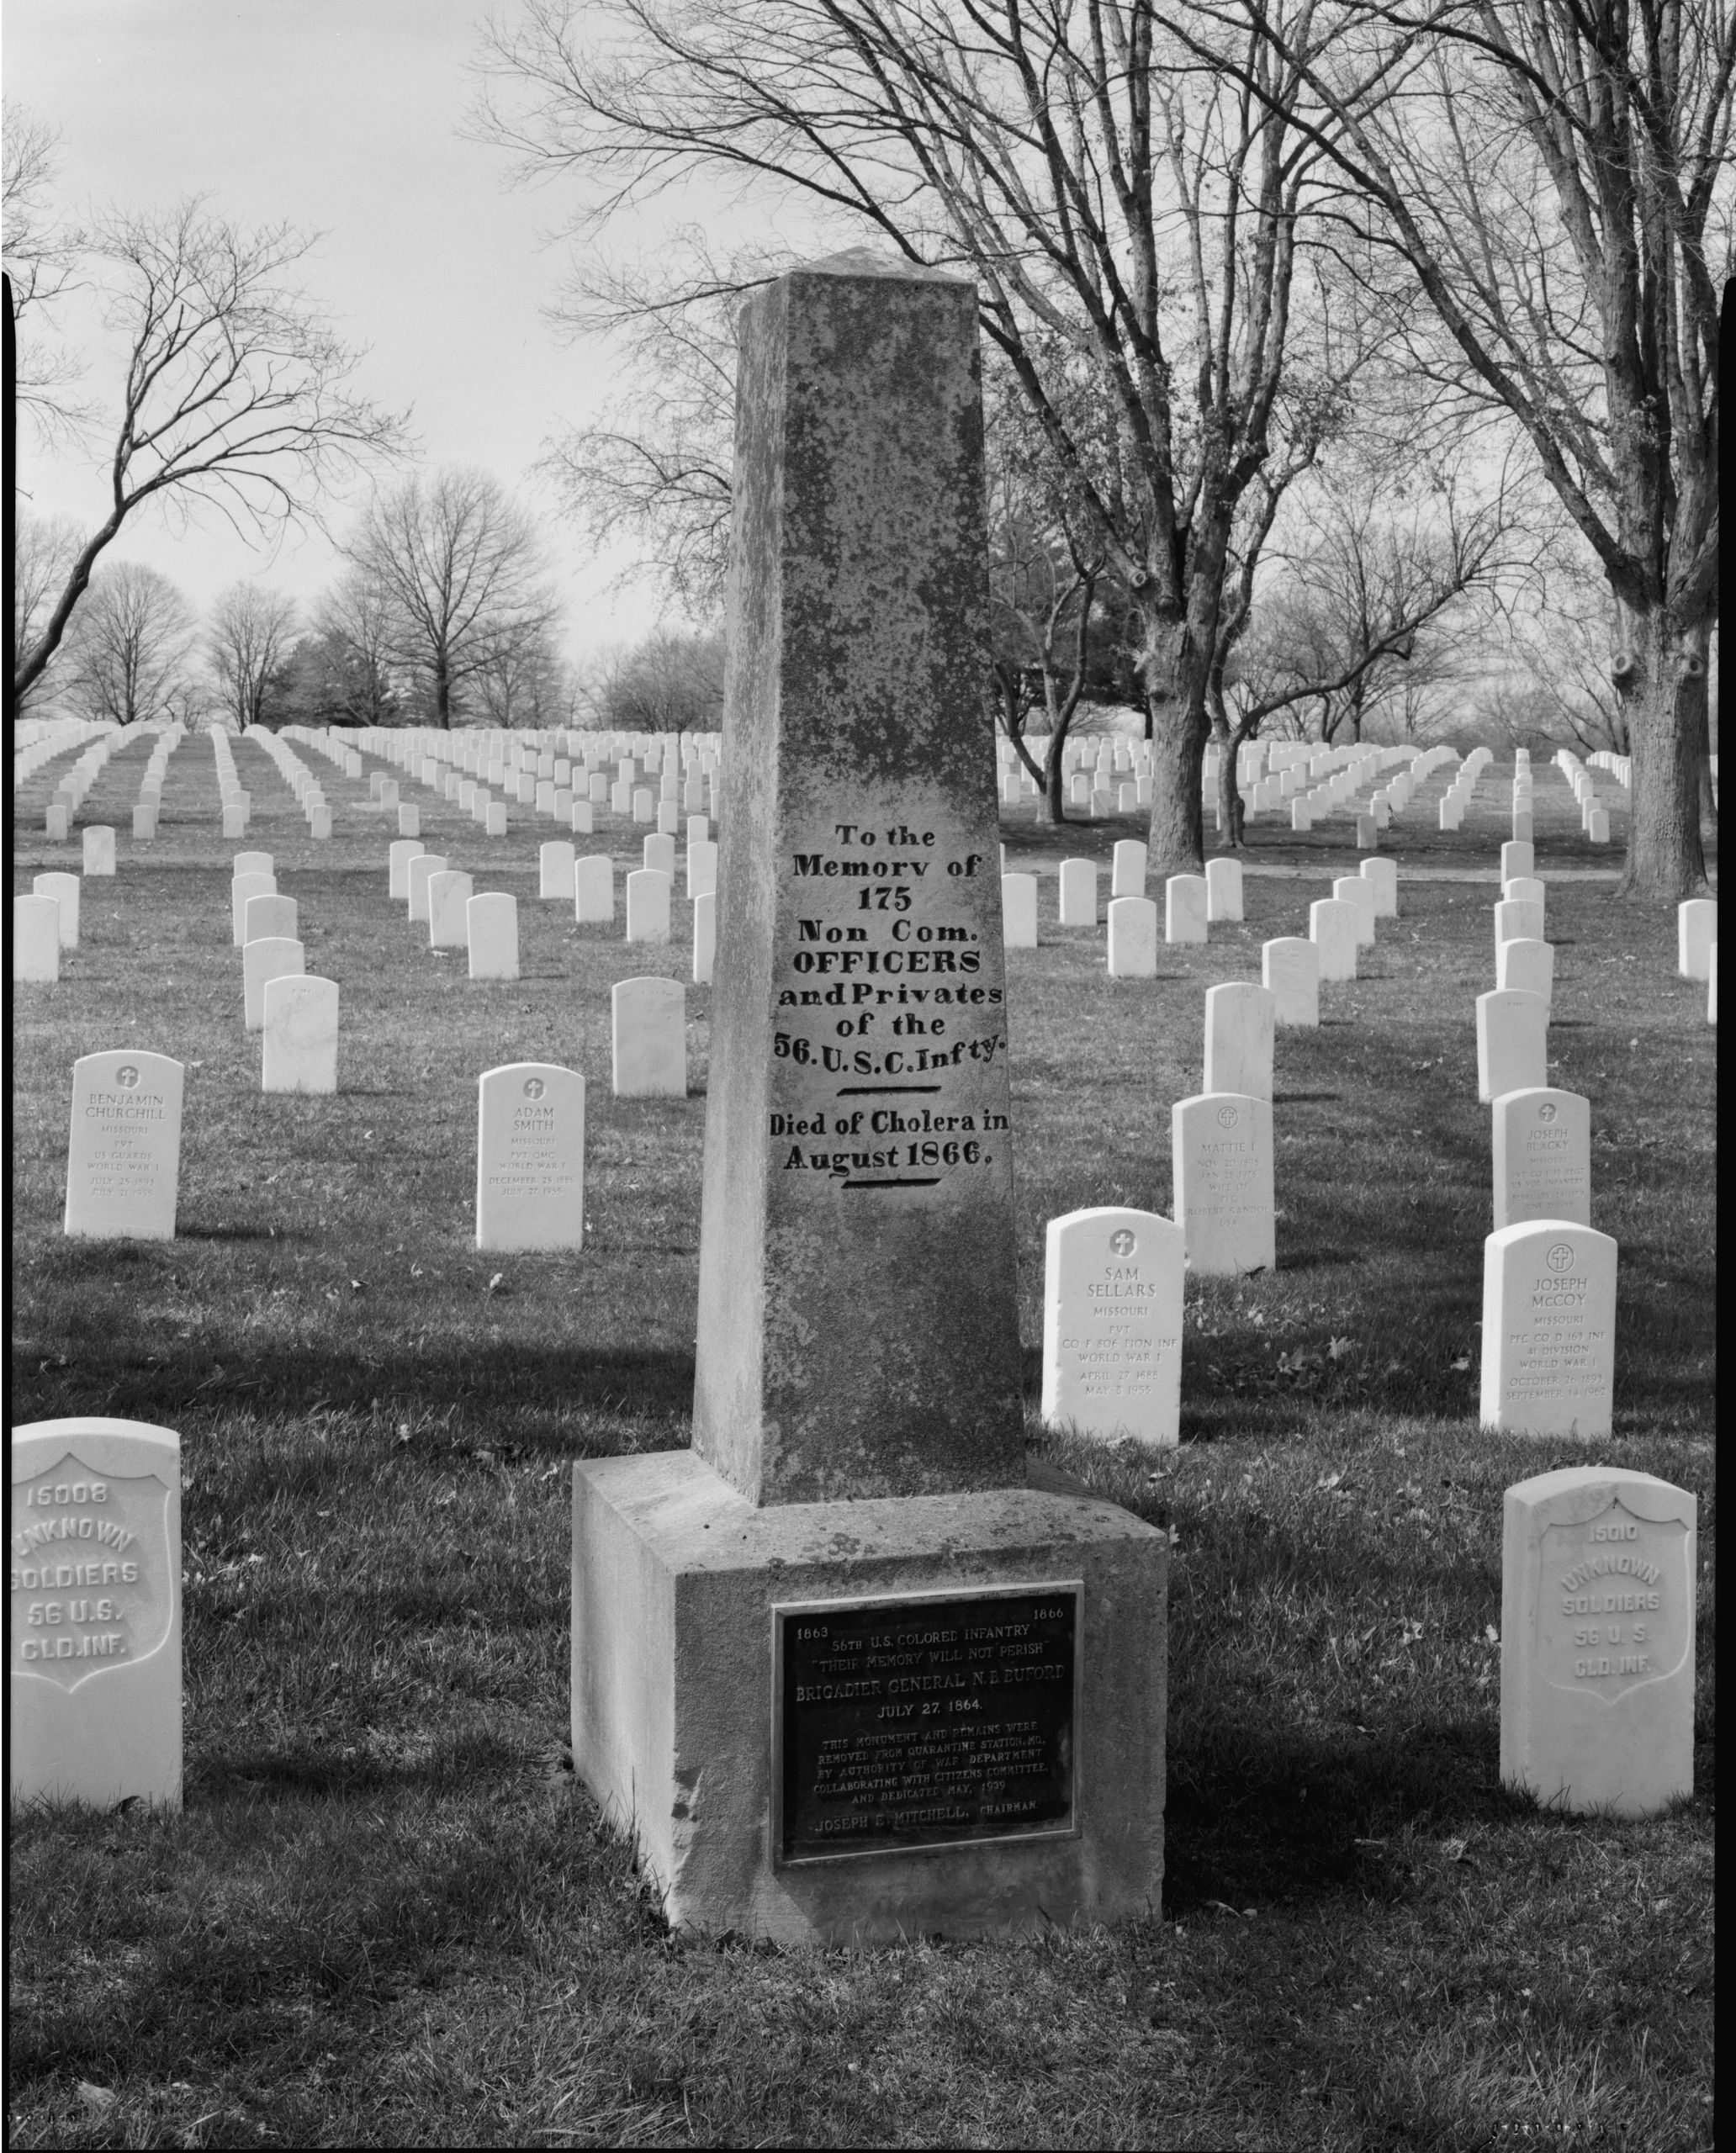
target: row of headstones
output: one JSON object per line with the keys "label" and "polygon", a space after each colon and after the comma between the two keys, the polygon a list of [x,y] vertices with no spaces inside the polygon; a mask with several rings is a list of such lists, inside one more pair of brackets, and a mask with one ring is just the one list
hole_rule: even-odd
{"label": "row of headstones", "polygon": [[[171,1056],[131,1048],[82,1055],[74,1065],[63,1229],[69,1237],[168,1240],[176,1235],[185,1066]],[[262,937],[246,945],[244,994],[247,1029],[263,1031],[262,1091],[320,1095],[336,1092],[339,990],[332,981],[304,975],[301,944],[288,937]],[[680,981],[649,976],[617,982],[611,991],[612,1087],[617,1098],[685,1098],[687,1091],[685,995]],[[550,1094],[548,1107],[521,1119],[524,1129],[536,1123],[564,1157],[582,1193],[584,1086],[575,1072],[537,1066],[490,1073],[484,1082],[478,1200],[479,1246],[579,1247],[579,1211],[549,1239],[511,1237],[519,1227],[494,1228],[484,1191],[489,1175],[510,1176],[513,1168],[490,1137],[490,1090],[531,1080]],[[516,1199],[511,1180],[493,1183],[494,1193]]]}
{"label": "row of headstones", "polygon": [[[361,735],[369,749],[474,817],[491,837],[507,833],[506,801],[493,798],[493,789],[507,791],[514,802],[557,819],[579,834],[593,834],[595,814],[606,802],[617,812],[673,834],[680,812],[717,814],[717,750],[714,735],[648,741],[643,736],[576,735],[563,731],[521,736],[468,728],[456,733],[390,732]],[[383,809],[397,812],[400,836],[421,835],[419,809],[400,797],[398,781],[376,771],[370,780],[372,795]],[[634,749],[616,758],[614,777],[590,760],[629,738]],[[658,791],[638,781],[641,776],[657,776]]]}
{"label": "row of headstones", "polygon": [[[116,751],[131,742],[106,726],[87,744],[71,769],[61,776],[44,812],[45,834],[50,842],[63,843],[69,838],[72,819]],[[112,853],[113,831],[108,830],[108,843]]]}
{"label": "row of headstones", "polygon": [[[474,896],[472,876],[451,867],[447,856],[427,853],[415,839],[400,838],[389,848],[389,894],[406,902],[409,921],[427,925],[431,948],[468,950],[472,978],[517,977],[517,916],[515,899],[491,894],[487,900]],[[539,900],[572,905],[578,924],[611,924],[616,917],[615,864],[607,854],[578,857],[567,840],[549,840],[539,848]],[[670,944],[676,860],[673,835],[655,832],[644,838],[644,865],[625,879],[625,939],[630,944]],[[692,830],[707,827],[706,817],[691,817],[685,872],[686,891],[694,907],[692,976],[696,984],[710,983],[715,958],[717,844]]]}
{"label": "row of headstones", "polygon": [[[135,1801],[173,1811],[182,1806],[184,1755],[180,1436],[171,1430],[119,1420],[78,1419],[24,1425],[10,1435],[13,1621],[10,1627],[8,1791],[11,1805],[45,1800],[111,1810]],[[1503,1784],[1553,1810],[1646,1817],[1692,1793],[1696,1509],[1693,1494],[1638,1471],[1586,1465],[1534,1476],[1505,1490],[1500,1611],[1500,1770]],[[1109,1230],[1105,1277],[1126,1267],[1114,1249],[1128,1226]]]}
{"label": "row of headstones", "polygon": [[[13,789],[15,793],[50,762],[93,741],[113,737],[114,727],[91,720],[19,720],[13,735]],[[159,731],[159,726],[145,729]]]}

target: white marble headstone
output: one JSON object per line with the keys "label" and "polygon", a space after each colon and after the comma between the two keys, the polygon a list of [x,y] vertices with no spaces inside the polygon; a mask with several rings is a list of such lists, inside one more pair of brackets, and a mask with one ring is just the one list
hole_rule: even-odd
{"label": "white marble headstone", "polygon": [[1553,1809],[1638,1818],[1692,1794],[1697,1509],[1693,1494],[1643,1472],[1588,1464],[1545,1473],[1507,1489],[1504,1502],[1500,1765],[1502,1784]]}
{"label": "white marble headstone", "polygon": [[1003,939],[1006,949],[1037,947],[1037,876],[1028,873],[1014,873],[1002,875]]}
{"label": "white marble headstone", "polygon": [[1606,1439],[1612,1420],[1617,1245],[1612,1238],[1569,1219],[1519,1223],[1491,1233],[1485,1240],[1479,1413],[1484,1427],[1506,1433]]}
{"label": "white marble headstone", "polygon": [[1497,989],[1476,998],[1475,1013],[1479,1101],[1486,1104],[1505,1092],[1538,1088],[1546,1085],[1549,1004],[1541,995],[1519,989]]}
{"label": "white marble headstone", "polygon": [[575,918],[577,923],[606,923],[613,922],[615,909],[613,860],[608,854],[592,854],[578,858],[575,865]]}
{"label": "white marble headstone", "polygon": [[680,981],[657,976],[644,976],[618,981],[611,990],[612,1089],[617,1098],[685,1097],[686,1087],[685,992]]}
{"label": "white marble headstone", "polygon": [[1188,1267],[1198,1275],[1241,1275],[1276,1267],[1272,1106],[1269,1101],[1243,1095],[1203,1094],[1176,1103],[1172,1108],[1172,1177],[1176,1222],[1183,1230]]}
{"label": "white marble headstone", "polygon": [[231,885],[232,939],[235,948],[243,948],[246,939],[246,908],[249,901],[256,897],[276,895],[275,876],[268,872],[251,871],[234,875]]}
{"label": "white marble headstone", "polygon": [[1137,838],[1117,841],[1112,854],[1111,898],[1142,897],[1146,895],[1147,845]]}
{"label": "white marble headstone", "polygon": [[299,905],[297,900],[283,895],[271,894],[248,897],[243,910],[243,950],[251,941],[268,938],[297,939],[299,933]]}
{"label": "white marble headstone", "polygon": [[629,943],[665,944],[670,940],[672,876],[660,869],[643,868],[629,873],[626,880],[626,940]]}
{"label": "white marble headstone", "polygon": [[33,881],[33,894],[55,898],[59,908],[61,945],[63,950],[79,947],[82,878],[68,872],[56,870],[36,875]]}
{"label": "white marble headstone", "polygon": [[427,886],[427,909],[430,949],[463,950],[468,947],[468,919],[467,908],[474,892],[474,879],[468,872],[447,868],[429,876]]}
{"label": "white marble headstone", "polygon": [[1141,895],[1112,898],[1107,908],[1107,969],[1109,976],[1147,979],[1156,976],[1157,955],[1157,908],[1155,902]]}
{"label": "white marble headstone", "polygon": [[479,1079],[476,1225],[477,1248],[504,1251],[576,1250],[582,1246],[584,1219],[585,1081],[580,1074],[559,1066],[522,1062],[490,1071]]}
{"label": "white marble headstone", "polygon": [[112,826],[94,824],[86,826],[82,832],[82,872],[87,877],[113,876],[115,872],[115,832]]}
{"label": "white marble headstone", "polygon": [[159,1054],[126,1050],[103,1051],[82,1057],[74,1064],[64,1230],[67,1235],[150,1240],[174,1238],[185,1069],[178,1061]]}
{"label": "white marble headstone", "polygon": [[539,849],[539,898],[545,901],[574,901],[574,849],[569,840],[546,840]]}
{"label": "white marble headstone", "polygon": [[519,938],[516,900],[510,892],[486,892],[468,897],[465,909],[469,976],[474,980],[491,979],[513,981],[520,976]]}
{"label": "white marble headstone", "polygon": [[1240,1093],[1271,1102],[1273,1092],[1277,997],[1270,989],[1248,982],[1220,984],[1209,989],[1205,999],[1204,1070],[1203,1090],[1207,1093]]}
{"label": "white marble headstone", "polygon": [[427,893],[428,883],[433,875],[447,871],[449,866],[448,858],[424,851],[414,856],[409,862],[406,886],[408,919],[412,923],[426,924],[429,918]]}
{"label": "white marble headstone", "polygon": [[707,891],[693,900],[693,956],[692,977],[695,984],[706,985],[712,983],[715,963],[717,898],[715,891]]}
{"label": "white marble headstone", "polygon": [[1538,994],[1547,1005],[1552,1003],[1554,946],[1544,940],[1517,937],[1500,943],[1497,948],[1496,986],[1498,990],[1517,990]]}
{"label": "white marble headstone", "polygon": [[1170,1445],[1178,1442],[1184,1261],[1182,1230],[1159,1214],[1099,1206],[1075,1212],[1049,1222],[1045,1240],[1042,1414],[1049,1424],[1069,1423],[1082,1433],[1111,1441],[1129,1436],[1145,1443]]}
{"label": "white marble headstone", "polygon": [[389,895],[393,900],[405,901],[409,894],[409,867],[410,860],[422,854],[425,849],[419,840],[400,839],[393,842],[389,848]]}
{"label": "white marble headstone", "polygon": [[179,1807],[183,1775],[179,1436],[168,1430],[111,1418],[79,1418],[21,1425],[10,1436],[9,1793],[12,1802],[61,1800],[110,1811],[128,1799],[167,1807]]}
{"label": "white marble headstone", "polygon": [[1061,861],[1059,871],[1059,923],[1062,926],[1096,926],[1098,868],[1093,860],[1075,859]]}
{"label": "white marble headstone", "polygon": [[250,1032],[260,1031],[263,1024],[263,1001],[265,985],[273,978],[300,975],[304,971],[304,948],[299,939],[272,937],[251,939],[243,948],[244,1030]]}
{"label": "white marble headstone", "polygon": [[1278,1027],[1312,1029],[1319,1025],[1320,952],[1311,939],[1283,936],[1265,942],[1262,950],[1262,984],[1274,996],[1274,1022]]}
{"label": "white marble headstone", "polygon": [[18,983],[57,983],[60,975],[61,910],[55,897],[34,895],[15,898],[11,910],[13,940],[12,977]]}
{"label": "white marble headstone", "polygon": [[1355,980],[1358,976],[1358,960],[1361,922],[1357,907],[1345,900],[1336,898],[1313,902],[1310,908],[1310,937],[1317,949],[1321,980],[1339,981]]}
{"label": "white marble headstone", "polygon": [[263,992],[262,1091],[328,1094],[336,1092],[341,991],[335,981],[315,976],[281,976],[267,982]]}
{"label": "white marble headstone", "polygon": [[1548,1087],[1513,1091],[1495,1098],[1491,1105],[1493,1166],[1493,1225],[1495,1230],[1538,1219],[1556,1219],[1590,1225],[1590,1104],[1584,1096]]}
{"label": "white marble headstone", "polygon": [[1165,941],[1170,944],[1202,944],[1208,940],[1208,884],[1204,875],[1182,875],[1167,877],[1165,886]]}
{"label": "white marble headstone", "polygon": [[1206,863],[1207,913],[1209,922],[1241,923],[1244,917],[1243,871],[1241,861],[1228,858],[1215,858]]}

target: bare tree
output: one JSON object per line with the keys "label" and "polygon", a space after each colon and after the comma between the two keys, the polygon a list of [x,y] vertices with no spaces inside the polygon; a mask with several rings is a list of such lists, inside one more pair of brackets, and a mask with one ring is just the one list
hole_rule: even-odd
{"label": "bare tree", "polygon": [[[1126,589],[1155,759],[1151,840],[1158,873],[1199,864],[1204,850],[1199,780],[1224,590],[1251,485],[1291,429],[1303,442],[1331,426],[1342,402],[1342,373],[1280,396],[1294,308],[1325,309],[1324,293],[1298,275],[1299,231],[1316,207],[1317,132],[1307,120],[1315,0],[1282,0],[1284,56],[1269,36],[1236,33],[1236,64],[1258,77],[1259,98],[1182,46],[1153,0],[1033,9],[1011,0],[699,0],[675,12],[642,0],[529,0],[513,26],[491,34],[495,88],[482,124],[535,172],[572,171],[602,183],[594,225],[684,175],[770,183],[854,238],[867,233],[913,261],[967,265],[977,282],[982,328],[1016,377],[1090,526],[1091,548]],[[1082,400],[1093,415],[1082,431],[1072,415]]]}
{"label": "bare tree", "polygon": [[[1364,275],[1406,319],[1416,364],[1446,384],[1467,405],[1515,421],[1607,581],[1617,631],[1609,675],[1626,708],[1633,759],[1633,819],[1623,888],[1634,896],[1678,899],[1706,885],[1701,828],[1707,738],[1707,662],[1717,602],[1719,290],[1729,272],[1736,165],[1731,156],[1736,17],[1727,0],[1333,0],[1336,35],[1309,52],[1267,0],[1195,0],[1195,13],[1262,37],[1283,51],[1315,106],[1332,116],[1321,144],[1371,209],[1359,241]],[[1268,87],[1244,69],[1249,93],[1265,99]],[[1419,285],[1429,309],[1416,320]]]}
{"label": "bare tree", "polygon": [[725,641],[717,631],[684,632],[659,625],[634,645],[606,653],[595,665],[586,696],[596,723],[612,727],[673,733],[716,729],[722,719]]}
{"label": "bare tree", "polygon": [[294,636],[296,610],[294,601],[262,589],[254,583],[241,580],[220,595],[214,606],[207,639],[209,659],[220,705],[240,727],[262,723]]}
{"label": "bare tree", "polygon": [[475,686],[482,712],[490,724],[504,727],[548,727],[569,722],[574,698],[566,668],[546,627],[500,639],[476,677]]}
{"label": "bare tree", "polygon": [[755,257],[716,264],[700,235],[689,233],[685,248],[697,272],[672,294],[648,292],[626,278],[601,277],[604,302],[595,309],[580,291],[569,293],[564,318],[574,327],[598,314],[622,325],[626,350],[620,375],[633,385],[611,413],[595,424],[569,428],[549,444],[539,464],[568,513],[598,548],[622,539],[633,542],[643,569],[628,568],[622,579],[647,572],[690,616],[706,618],[722,605],[730,524],[736,298],[764,264]]}
{"label": "bare tree", "polygon": [[79,361],[55,341],[51,326],[56,302],[78,284],[81,235],[58,214],[53,199],[59,157],[59,137],[30,112],[8,102],[0,130],[0,219],[3,219],[3,259],[11,288],[15,322],[24,332],[13,386],[18,405],[47,441],[75,436],[91,415],[90,408],[72,395],[72,385],[81,373]]}
{"label": "bare tree", "polygon": [[1231,772],[1238,748],[1273,720],[1292,719],[1305,735],[1310,722],[1320,740],[1363,739],[1364,726],[1384,706],[1411,704],[1420,690],[1456,674],[1463,663],[1463,639],[1479,636],[1491,648],[1487,616],[1534,566],[1540,547],[1504,489],[1474,505],[1463,484],[1439,474],[1405,507],[1389,474],[1377,470],[1346,483],[1342,473],[1324,473],[1305,497],[1294,500],[1286,541],[1268,549],[1270,575],[1233,648],[1234,674],[1215,684],[1221,815],[1239,822],[1242,807]]}
{"label": "bare tree", "polygon": [[74,634],[67,639],[63,673],[66,698],[88,718],[126,726],[183,716],[200,700],[188,696],[196,637],[195,620],[180,590],[167,577],[143,564],[122,562],[106,566],[93,579]]}
{"label": "bare tree", "polygon": [[[12,598],[13,649],[23,648],[41,632],[42,625],[63,583],[82,542],[77,526],[66,518],[41,518],[27,511],[19,516],[15,537]],[[53,685],[53,675],[38,674],[29,696],[20,700],[20,710],[44,695]]]}
{"label": "bare tree", "polygon": [[544,633],[559,610],[545,579],[546,553],[535,524],[492,475],[478,470],[451,467],[426,480],[415,476],[374,501],[345,551],[373,595],[384,605],[394,661],[412,669],[424,685],[436,722],[448,728],[470,683],[498,662],[503,646]]}
{"label": "bare tree", "polygon": [[285,225],[247,230],[211,214],[197,198],[167,213],[108,213],[86,235],[85,255],[107,294],[109,320],[127,340],[128,360],[108,470],[110,510],[83,542],[39,637],[17,657],[16,693],[24,694],[57,648],[101,555],[134,512],[152,500],[185,513],[203,503],[245,533],[267,530],[305,512],[334,471],[403,446],[404,422],[354,394],[347,385],[360,355],[336,337],[288,278],[313,241]]}

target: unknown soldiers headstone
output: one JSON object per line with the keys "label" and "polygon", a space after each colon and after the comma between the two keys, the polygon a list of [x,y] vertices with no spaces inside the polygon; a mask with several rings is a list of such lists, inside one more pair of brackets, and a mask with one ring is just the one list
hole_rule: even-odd
{"label": "unknown soldiers headstone", "polygon": [[146,1240],[174,1238],[184,1071],[181,1062],[161,1055],[126,1049],[82,1056],[74,1065],[64,1230],[67,1235]]}
{"label": "unknown soldiers headstone", "polygon": [[1692,1793],[1697,1509],[1693,1494],[1638,1471],[1595,1465],[1572,1467],[1534,1477],[1506,1489],[1504,1509],[1501,1634],[1500,1776],[1505,1785],[1567,1812],[1646,1817]]}
{"label": "unknown soldiers headstone", "polygon": [[60,1800],[111,1810],[130,1798],[171,1807],[181,1803],[183,1708],[179,1438],[171,1431],[130,1421],[88,1417],[29,1424],[14,1428],[10,1437],[9,1793],[12,1802]]}

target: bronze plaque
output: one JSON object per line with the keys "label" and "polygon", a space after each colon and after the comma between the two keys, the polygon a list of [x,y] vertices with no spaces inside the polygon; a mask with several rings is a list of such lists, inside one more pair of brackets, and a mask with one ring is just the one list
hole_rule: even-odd
{"label": "bronze plaque", "polygon": [[1074,1716],[1081,1583],[994,1588],[966,1595],[921,1595],[775,1607],[774,1717],[777,1859],[792,1862],[1037,1836],[1068,1836],[1077,1831]]}

